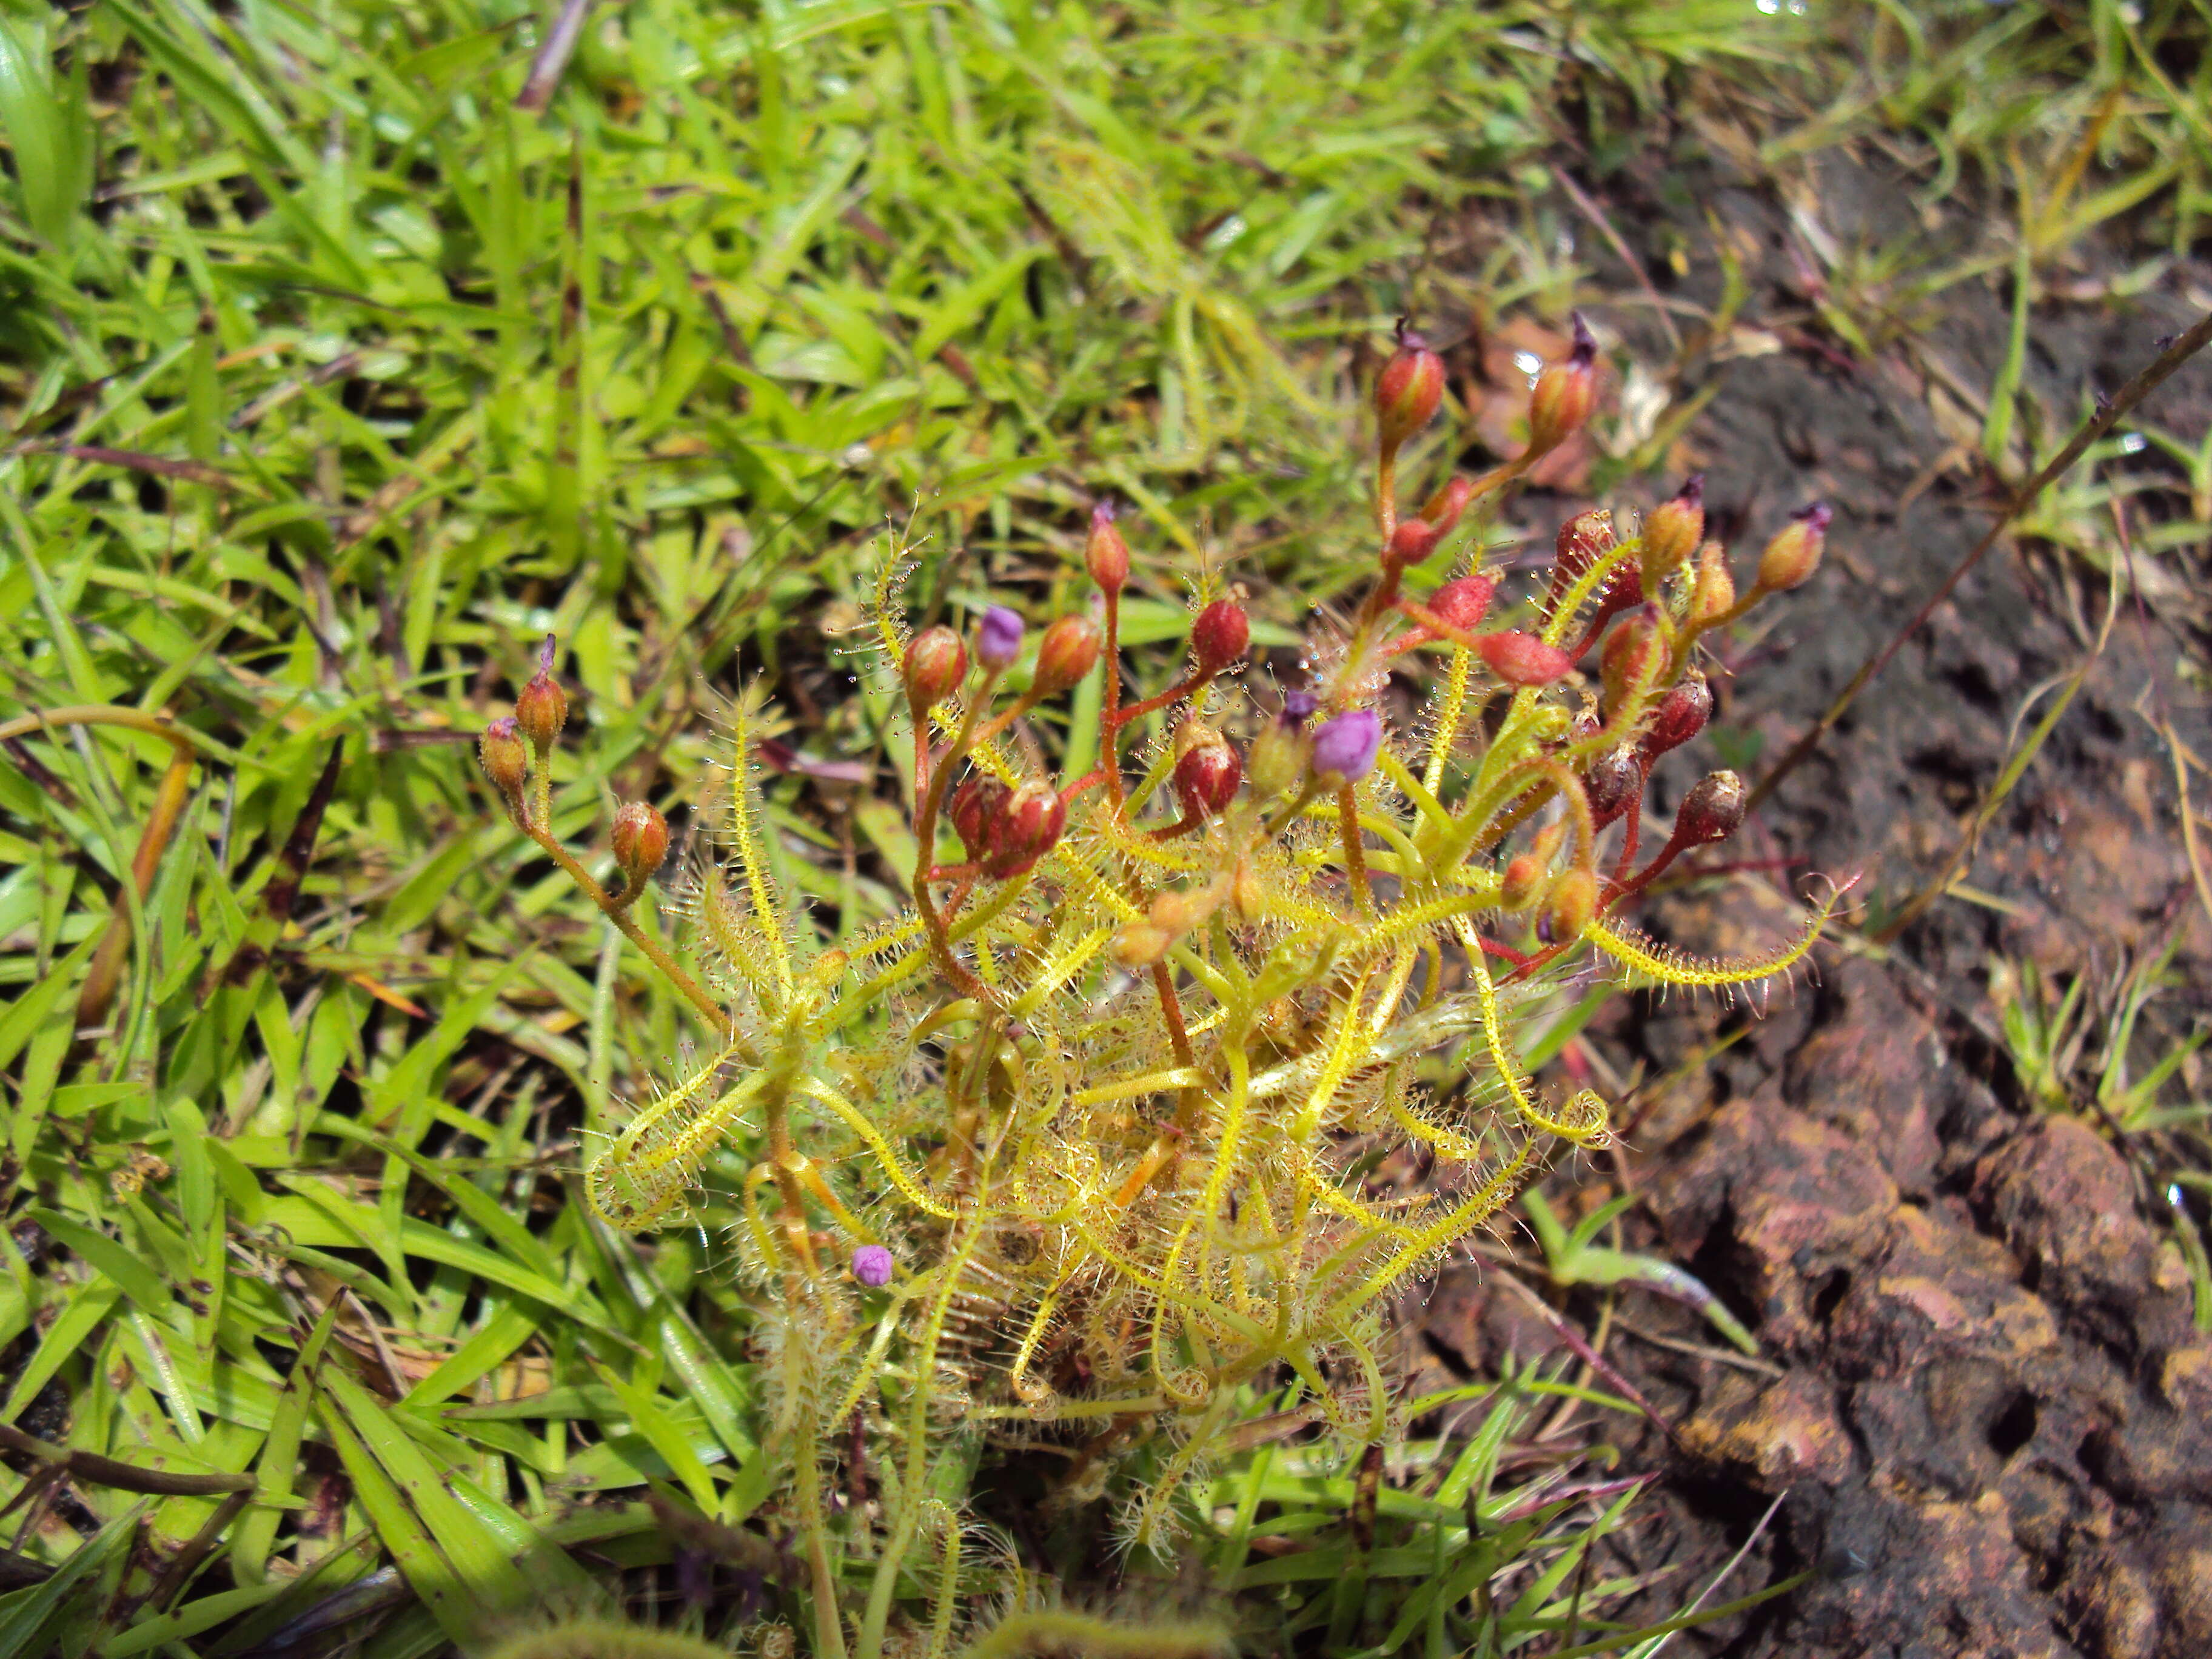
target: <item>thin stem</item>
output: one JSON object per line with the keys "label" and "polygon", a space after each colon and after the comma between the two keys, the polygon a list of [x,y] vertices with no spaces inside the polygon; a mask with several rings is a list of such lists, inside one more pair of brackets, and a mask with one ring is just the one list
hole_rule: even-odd
{"label": "thin stem", "polygon": [[554,860],[565,874],[643,954],[717,1030],[727,1029],[728,1021],[723,1007],[654,940],[650,938],[625,905],[606,891],[547,830],[536,823],[524,823],[524,832]]}
{"label": "thin stem", "polygon": [[1363,915],[1371,918],[1375,913],[1375,903],[1366,860],[1355,788],[1349,781],[1337,790],[1337,801],[1346,870],[1358,908]]}
{"label": "thin stem", "polygon": [[[1103,750],[1101,768],[1116,816],[1121,812],[1124,790],[1118,742],[1121,690],[1121,660],[1119,652],[1119,587],[1104,592],[1103,696],[1101,731]],[[1089,786],[1088,777],[1063,791],[1063,798],[1070,798]]]}

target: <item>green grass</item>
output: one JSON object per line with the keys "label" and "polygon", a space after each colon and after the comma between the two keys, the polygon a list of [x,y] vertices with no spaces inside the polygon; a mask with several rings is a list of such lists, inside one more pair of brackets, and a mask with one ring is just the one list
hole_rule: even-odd
{"label": "green grass", "polygon": [[[2172,88],[2156,47],[2202,44],[2202,15],[2171,3],[2134,22],[2102,2],[2071,33],[2014,8],[1889,6],[1863,86],[1800,83],[1809,23],[1728,4],[865,4],[642,1],[595,14],[549,116],[518,112],[538,15],[513,4],[108,0],[0,9],[0,1063],[10,1233],[0,1236],[0,1420],[157,1475],[124,1490],[82,1471],[64,1503],[33,1504],[23,1553],[45,1581],[0,1595],[0,1651],[241,1654],[301,1617],[329,1617],[380,1659],[432,1651],[539,1606],[644,1606],[649,1570],[676,1549],[647,1492],[733,1527],[773,1517],[776,1470],[750,1382],[746,1297],[714,1239],[665,1235],[641,1255],[590,1226],[570,1200],[581,1138],[684,1041],[684,1015],[502,820],[465,741],[523,677],[536,641],[557,635],[587,737],[558,783],[556,826],[582,841],[612,797],[650,797],[678,818],[708,788],[716,697],[762,674],[807,753],[875,761],[886,712],[851,687],[860,603],[890,520],[924,539],[910,592],[919,608],[958,618],[989,592],[1065,599],[1089,501],[1109,492],[1135,503],[1132,637],[1167,640],[1188,592],[1232,579],[1259,587],[1277,644],[1364,560],[1353,392],[1373,343],[1398,313],[1534,309],[1557,320],[1587,275],[1551,252],[1547,153],[1604,170],[1666,136],[1668,113],[1725,86],[1778,100],[1764,137],[1774,165],[1881,127],[1926,145],[1930,190],[2006,174],[2013,148],[2063,156],[2108,87],[2123,92],[2051,246],[2105,203],[2146,246],[2186,246],[2205,210],[2202,87]],[[1221,1582],[1305,1639],[1500,1652],[1623,1590],[1572,1582],[1576,1543],[1612,1513],[1536,1503],[1540,1525],[1470,1555],[1473,1540],[1419,1506],[1384,1509],[1378,1553],[1528,1565],[1504,1607],[1390,1599],[1364,1628],[1334,1586],[1348,1498],[1265,1449],[1219,1474]],[[832,811],[822,789],[789,779],[770,801],[787,880],[856,926],[882,912],[877,853],[899,833],[888,802]],[[1507,228],[1486,266],[1439,247],[1439,227],[1480,209]],[[1322,1534],[1334,1557],[1244,1555],[1255,1525]],[[42,726],[40,711],[97,708],[109,723]],[[1434,1448],[1444,1488],[1475,1443]],[[252,1477],[253,1502],[221,1515],[228,1482]]]}

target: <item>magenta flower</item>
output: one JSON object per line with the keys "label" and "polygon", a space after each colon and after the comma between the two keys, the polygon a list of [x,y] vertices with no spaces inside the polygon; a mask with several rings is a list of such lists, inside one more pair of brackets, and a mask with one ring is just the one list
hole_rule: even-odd
{"label": "magenta flower", "polygon": [[894,1258],[888,1248],[877,1244],[866,1244],[854,1249],[851,1260],[851,1269],[854,1279],[862,1286],[878,1289],[890,1282],[894,1272]]}
{"label": "magenta flower", "polygon": [[988,670],[1000,672],[1012,664],[1019,653],[1025,628],[1020,616],[1006,607],[993,605],[984,611],[976,632],[976,659]]}
{"label": "magenta flower", "polygon": [[1339,784],[1356,782],[1372,769],[1379,754],[1383,730],[1380,716],[1371,709],[1354,709],[1331,718],[1315,729],[1310,766],[1317,778]]}

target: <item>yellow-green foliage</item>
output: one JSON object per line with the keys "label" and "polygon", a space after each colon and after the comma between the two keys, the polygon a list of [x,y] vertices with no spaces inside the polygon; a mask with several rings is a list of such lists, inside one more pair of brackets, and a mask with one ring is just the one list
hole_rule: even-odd
{"label": "yellow-green foliage", "polygon": [[[1516,1008],[1586,953],[1650,982],[1728,987],[1785,969],[1808,951],[1826,913],[1755,963],[1702,963],[1650,945],[1616,910],[1676,854],[1727,833],[1677,836],[1644,871],[1601,868],[1589,771],[1637,755],[1662,700],[1693,666],[1698,633],[1760,597],[1714,599],[1711,556],[1671,568],[1593,519],[1526,634],[1478,635],[1401,595],[1395,563],[1335,638],[1315,641],[1317,729],[1374,703],[1392,658],[1416,647],[1444,651],[1444,674],[1418,733],[1393,732],[1351,778],[1310,769],[1315,732],[1285,715],[1254,746],[1257,780],[1209,818],[1174,799],[1175,762],[1245,698],[1196,658],[1179,735],[1125,777],[1115,693],[1109,693],[1103,768],[1052,786],[1068,816],[1026,872],[994,881],[980,861],[939,865],[938,830],[956,779],[1020,781],[1026,767],[999,738],[1034,694],[1004,707],[996,672],[982,672],[925,712],[910,912],[845,949],[828,949],[769,878],[750,772],[754,705],[737,709],[720,852],[690,878],[686,904],[707,1006],[720,1007],[719,1044],[641,1109],[591,1166],[586,1191],[604,1221],[637,1231],[683,1217],[707,1159],[733,1140],[763,1152],[742,1185],[742,1255],[779,1309],[767,1335],[817,1586],[817,1647],[842,1648],[817,1450],[860,1415],[884,1493],[879,1564],[858,1636],[864,1654],[881,1652],[903,1569],[934,1578],[941,1652],[963,1577],[961,1528],[941,1500],[966,1440],[983,1424],[1056,1437],[1073,1447],[1069,1492],[1102,1491],[1121,1449],[1150,1438],[1153,1462],[1127,1506],[1127,1541],[1157,1550],[1173,1534],[1178,1487],[1220,1443],[1246,1383],[1294,1374],[1336,1432],[1372,1443],[1393,1426],[1378,1336],[1387,1309],[1560,1155],[1605,1143],[1607,1109],[1594,1092],[1552,1099],[1515,1054]],[[1567,670],[1640,562],[1656,600],[1631,617],[1656,644],[1585,697]],[[1346,1173],[1355,1152],[1419,1147],[1433,1178],[1379,1197]],[[1468,1074],[1442,1096],[1416,1085],[1416,1063],[1447,1046],[1469,1055]],[[885,655],[903,659],[894,560],[878,594]],[[853,1253],[881,1246],[896,1264],[881,1289],[855,1283]],[[1430,514],[1443,522],[1514,475],[1507,466]],[[1540,951],[1527,933],[1540,909],[1556,937]]]}

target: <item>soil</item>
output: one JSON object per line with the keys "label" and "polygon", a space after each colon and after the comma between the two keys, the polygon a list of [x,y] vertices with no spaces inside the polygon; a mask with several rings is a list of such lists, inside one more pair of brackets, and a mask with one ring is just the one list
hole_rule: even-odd
{"label": "soil", "polygon": [[[1556,1181],[1563,1201],[1595,1201],[1623,1179],[1642,1194],[1628,1238],[1698,1273],[1757,1334],[1764,1361],[1685,1352],[1715,1340],[1691,1310],[1632,1291],[1621,1299],[1607,1353],[1677,1431],[1628,1449],[1668,1479],[1610,1550],[1620,1571],[1677,1567],[1629,1616],[1668,1617],[1780,1505],[1717,1604],[1802,1570],[1814,1575],[1794,1592],[1717,1626],[1677,1637],[1675,1651],[1805,1659],[2196,1658],[2212,1651],[2212,1341],[2192,1324],[2191,1291],[2154,1161],[2097,1119],[2032,1106],[1999,1039],[1988,982],[1993,957],[2103,984],[2179,930],[2180,988],[2153,1006],[2169,1040],[2212,1008],[2212,933],[2190,884],[2171,757],[2151,722],[2162,714],[2197,753],[2209,753],[2197,592],[2169,574],[2122,616],[2051,742],[1982,836],[1957,895],[1931,905],[1887,955],[1826,951],[1817,981],[1778,995],[1770,1012],[1638,998],[1595,1032],[1602,1060],[1659,1079],[1619,1161]],[[1807,318],[1809,260],[1783,204],[1717,171],[1607,180],[1606,209],[1656,275],[1665,246],[1711,245],[1705,211],[1747,257],[1747,325],[1785,349],[1711,365],[1722,389],[1676,457],[1707,472],[1707,501],[1738,548],[1758,547],[1792,507],[1819,495],[1838,508],[1824,569],[1717,683],[1721,742],[1778,757],[1982,535],[1997,492],[1978,461],[1954,449],[1956,394],[1939,375],[1986,387],[2003,358],[2010,295],[1976,283],[1947,290],[1942,318],[1872,362],[1855,362]],[[1893,909],[1939,873],[2002,763],[2024,699],[2087,655],[2104,605],[2104,578],[2051,548],[2003,543],[1965,580],[1747,830],[1745,856],[1862,880],[1854,896]],[[2066,423],[2202,313],[2212,278],[2187,265],[2137,298],[2037,307],[2028,386]],[[1455,1371],[1555,1340],[1479,1268],[1447,1274],[1426,1313],[1427,1364]],[[1655,904],[1644,920],[1685,949],[1724,951],[1774,939],[1787,924],[1779,877],[1709,883]],[[1835,159],[1816,179],[1811,210],[1844,246],[1929,235],[1900,181]],[[2212,425],[2212,367],[2199,358],[2152,398],[2146,417],[2193,439]],[[1637,286],[1596,313],[1654,366],[1672,355]],[[1657,811],[1717,757],[1707,742],[1657,781]],[[1580,1292],[1559,1305],[1589,1330],[1598,1304]],[[1681,295],[1713,301],[1697,260]],[[1738,1030],[1742,1037],[1702,1066],[1704,1048]],[[1593,236],[1585,259],[1622,276]],[[1975,228],[1963,218],[1936,228],[1961,243]],[[2067,291],[2095,294],[2094,269]]]}

